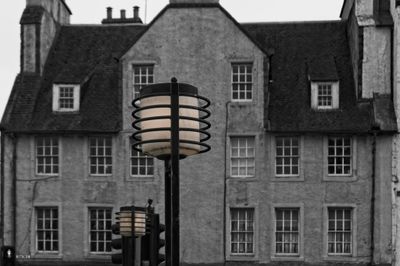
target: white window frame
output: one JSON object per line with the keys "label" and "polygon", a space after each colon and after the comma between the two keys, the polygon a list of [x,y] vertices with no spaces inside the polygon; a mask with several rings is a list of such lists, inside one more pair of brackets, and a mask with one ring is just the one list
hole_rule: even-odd
{"label": "white window frame", "polygon": [[[255,177],[256,165],[256,140],[255,136],[250,136],[246,135],[240,136],[234,135],[229,137],[229,144],[230,164],[230,176],[236,178],[244,178]],[[245,151],[246,154],[244,156],[240,156],[240,150],[241,146],[237,146],[238,148],[239,155],[237,154],[233,154],[233,150],[235,146],[233,146],[233,139],[245,139],[246,143],[244,147]],[[234,166],[233,161],[234,159],[239,161],[238,162],[239,167],[238,174],[233,175],[233,171]],[[245,168],[246,174],[242,175],[240,173],[240,163],[244,160],[245,164],[244,166]],[[252,149],[250,145],[249,147],[248,140],[252,139],[253,141],[253,154],[250,153],[248,149]],[[253,167],[254,168],[254,172],[253,174],[249,174],[249,167]],[[248,165],[248,160],[253,161],[253,165],[249,164]]]}
{"label": "white window frame", "polygon": [[[114,166],[113,159],[113,138],[110,136],[90,136],[88,139],[88,147],[89,147],[88,151],[89,159],[88,157],[89,175],[92,176],[111,176],[113,173],[113,164]],[[96,139],[96,144],[95,148],[96,150],[96,154],[94,155],[91,154],[91,141],[92,139]],[[111,142],[111,146],[106,146],[105,143],[108,138]],[[92,174],[92,165],[96,165],[96,172]],[[104,155],[98,154],[99,148],[100,148],[104,151]],[[97,160],[101,158],[104,160],[103,164],[99,164]],[[98,141],[101,139],[104,145],[100,146],[98,145]],[[99,173],[99,166],[103,167],[104,169],[102,173]],[[107,174],[107,167],[111,167],[111,171]],[[107,162],[108,157],[109,158],[111,159],[111,163],[109,165]],[[110,148],[110,152],[109,156],[107,153],[107,149]],[[95,164],[92,164],[92,159],[95,159]]]}
{"label": "white window frame", "polygon": [[[327,110],[338,109],[339,107],[339,81],[322,82],[312,81],[311,84],[311,106],[313,109],[320,110]],[[331,105],[326,105],[320,106],[318,101],[319,95],[319,87],[322,86],[328,86],[326,85],[331,86],[331,90],[332,96]]]}
{"label": "white window frame", "polygon": [[[34,222],[35,228],[34,232],[35,244],[35,253],[44,254],[59,254],[61,249],[61,245],[60,232],[61,232],[60,223],[61,218],[60,214],[60,210],[58,206],[36,206],[35,209],[35,224]],[[56,231],[55,233],[57,236],[57,250],[39,250],[39,235],[38,237],[39,225],[38,223],[39,219],[38,215],[39,210],[41,210],[45,211],[46,209],[50,209],[51,213],[50,222],[50,229],[43,228],[45,229],[42,231],[52,231],[50,232]],[[52,210],[55,210],[53,209],[57,210],[57,229],[53,229],[52,221],[54,220],[52,217]],[[53,247],[53,237],[51,237],[51,244]],[[45,225],[44,221],[43,223],[43,227]]]}
{"label": "white window frame", "polygon": [[[132,64],[132,91],[133,99],[137,98],[139,95],[140,89],[145,86],[154,83],[154,64],[150,63],[145,63],[143,64]],[[136,69],[139,69],[139,74],[138,76],[135,72]],[[144,68],[146,73],[143,74],[142,71]],[[149,73],[149,69],[151,69],[151,73]],[[138,83],[136,79],[140,79]],[[145,81],[142,81],[144,77]],[[139,89],[139,91],[136,90]]]}
{"label": "white window frame", "polygon": [[[279,178],[280,177],[298,177],[300,176],[301,166],[301,138],[297,136],[275,136],[275,147],[274,166],[275,176]],[[297,174],[293,174],[292,171],[292,167],[294,166],[293,161],[294,158],[297,158]],[[281,168],[282,166],[282,173],[278,173],[278,158],[282,158]],[[278,139],[283,139],[283,146],[278,146]],[[285,167],[289,167],[290,168],[290,172],[289,174],[285,173],[284,174]],[[284,144],[286,139],[290,139],[290,143],[288,147]],[[297,141],[297,147],[293,146],[293,140],[296,139]],[[278,147],[282,149],[281,155],[278,155]],[[297,149],[297,155],[293,155],[293,151],[296,147]],[[289,164],[285,164],[285,159],[289,159]],[[285,153],[288,148],[289,150],[289,155]]]}
{"label": "white window frame", "polygon": [[[111,245],[112,235],[111,226],[113,222],[113,214],[112,216],[113,208],[111,207],[101,207],[97,206],[95,207],[88,207],[88,212],[87,210],[88,216],[88,250],[90,254],[97,254],[95,255],[104,254],[108,254],[112,252]],[[105,225],[106,226],[108,222],[110,225],[109,229],[106,228],[102,230],[94,230],[97,236],[99,232],[100,233],[103,234],[104,239],[103,241],[105,246],[105,250],[103,251],[92,251],[91,245],[92,243],[91,236],[92,232],[91,225],[92,220],[91,217],[92,211],[96,211],[96,216],[98,216],[98,211],[106,212],[109,211],[110,217],[108,220],[106,216],[105,216],[102,221]],[[110,251],[107,251],[107,242],[109,242],[110,247]],[[107,233],[111,234],[110,235],[109,241],[107,241]],[[98,226],[99,222],[96,218],[96,226]],[[96,246],[98,250],[98,245],[96,245]],[[96,243],[97,243],[101,241],[97,241]]]}
{"label": "white window frame", "polygon": [[[80,85],[72,84],[53,84],[53,95],[52,110],[55,112],[75,112],[79,111],[80,105]],[[61,88],[72,88],[73,90],[73,107],[71,108],[61,108],[60,103],[60,92]]]}
{"label": "white window frame", "polygon": [[[353,135],[329,135],[323,137],[323,147],[324,175],[323,177],[324,181],[332,181],[349,182],[356,181],[358,173],[357,168],[357,136]],[[328,167],[329,167],[328,160],[329,151],[328,148],[329,138],[335,138],[335,137],[339,138],[342,137],[346,138],[350,138],[351,146],[350,148],[351,152],[350,161],[351,165],[350,174],[329,174]]]}
{"label": "white window frame", "polygon": [[[300,210],[297,208],[275,208],[275,255],[278,256],[299,256],[300,243]],[[290,250],[294,249],[294,245],[297,245],[296,252],[285,252],[285,247],[284,247],[286,243],[290,244],[289,245]],[[291,235],[290,239],[286,242],[284,235]],[[278,244],[282,245],[283,252],[278,251]],[[281,230],[278,230],[278,222],[283,224]],[[287,221],[289,221],[289,229],[284,228]],[[278,212],[280,212],[282,216],[282,219],[278,220]],[[278,241],[278,234],[282,234],[282,239]],[[297,213],[297,220],[294,220],[293,215]],[[296,235],[297,239],[295,242],[294,237]],[[296,228],[297,226],[297,230],[293,229],[295,225]]]}
{"label": "white window frame", "polygon": [[[231,100],[235,102],[250,102],[253,100],[254,96],[254,88],[253,90],[254,84],[253,62],[232,62],[231,65]],[[239,88],[241,85],[245,87],[244,90],[244,97],[240,97],[240,88]],[[235,92],[234,88],[236,84],[238,87],[237,91],[237,95],[236,99],[234,96]],[[239,67],[239,68],[238,72],[234,72],[234,67]],[[245,68],[244,72],[240,71],[240,69],[243,65]],[[243,81],[239,78],[243,76],[244,76],[244,81]],[[236,81],[234,77],[236,74],[238,77]],[[250,74],[251,81],[247,79]],[[250,94],[250,99],[247,95],[248,91]],[[248,67],[250,67],[250,72],[248,72]]]}
{"label": "white window frame", "polygon": [[[324,204],[323,211],[323,241],[323,248],[324,252],[323,259],[329,261],[349,261],[354,262],[357,258],[357,205],[348,203],[333,203],[331,204]],[[330,208],[343,209],[351,209],[351,222],[352,226],[351,237],[352,241],[351,246],[351,254],[344,253],[336,254],[328,252],[328,232],[329,226],[328,211]]]}
{"label": "white window frame", "polygon": [[[60,169],[60,141],[58,137],[52,136],[36,136],[34,142],[35,140],[35,174],[38,175],[43,175],[52,176],[59,175]],[[45,162],[47,158],[48,159],[50,160],[50,164],[43,163],[43,172],[39,173],[39,159],[40,157],[44,159]],[[39,143],[40,140],[46,142],[46,138],[50,140],[50,146],[47,146],[43,143]],[[51,170],[50,172],[46,172],[46,165],[50,165]],[[39,147],[42,147],[43,150],[43,154],[39,154]],[[46,149],[49,147],[50,149],[50,153],[46,155]],[[54,153],[52,152],[54,152],[54,148],[56,148],[58,152]],[[57,171],[54,170],[55,167],[57,167]],[[55,159],[57,159],[57,162],[55,163]],[[42,146],[38,145],[43,144]],[[56,143],[53,142],[55,141]]]}
{"label": "white window frame", "polygon": [[[255,208],[251,207],[230,207],[229,210],[229,222],[228,243],[227,247],[231,256],[254,256],[256,252],[256,213]],[[252,231],[246,231],[249,222],[247,218],[248,214],[246,212],[245,227],[246,227],[245,231],[243,231],[245,234],[253,234],[252,237],[252,252],[243,252],[244,253],[236,252],[237,253],[232,252],[232,245],[233,243],[232,234],[236,232],[237,231],[233,232],[232,225],[233,222],[232,217],[232,211],[235,211],[233,210],[242,211],[252,211],[253,218],[252,223]],[[237,232],[238,234],[242,232],[242,231],[239,231],[239,219],[237,222],[237,228],[238,228]],[[245,243],[245,247],[246,251],[247,251],[247,246]],[[238,244],[242,243],[240,241],[236,243]],[[245,241],[246,244],[251,243],[249,242]],[[246,236],[246,240],[247,240],[247,235]]]}
{"label": "white window frame", "polygon": [[[271,220],[271,261],[304,261],[304,203],[272,203],[271,206],[271,217],[274,217]],[[298,210],[298,254],[290,253],[276,253],[276,221],[277,223],[276,211],[278,209],[294,209]]]}
{"label": "white window frame", "polygon": [[[352,172],[352,138],[348,136],[328,136],[328,157],[327,155],[328,163],[328,175],[331,176],[351,176]],[[341,173],[337,173],[336,170],[337,167],[341,167],[343,172]],[[344,169],[347,165],[349,168],[349,173],[344,173]],[[331,139],[335,142],[333,146],[329,146],[329,143]],[[334,173],[330,173],[329,169],[330,167],[334,167]],[[341,159],[342,163],[340,164],[336,164],[336,163],[338,159]],[[337,145],[338,140],[341,140],[342,144],[341,146]],[[330,164],[329,159],[333,159],[334,163],[334,165]],[[344,159],[348,159],[349,160],[349,164],[345,164]],[[345,140],[348,140],[350,144],[349,145],[345,145]],[[330,149],[334,149],[334,154],[330,154]],[[337,150],[342,150],[342,154],[337,154]],[[345,150],[349,150],[350,154],[345,154]]]}
{"label": "white window frame", "polygon": [[[129,165],[130,167],[129,172],[130,170],[130,176],[135,178],[140,177],[144,177],[148,178],[149,177],[153,177],[154,175],[155,165],[154,167],[155,162],[154,158],[151,156],[146,155],[133,149],[133,144],[131,141],[130,146],[130,161]],[[142,166],[145,170],[145,174],[140,174],[140,169]],[[134,159],[138,160],[138,164],[137,165],[133,165],[133,160],[136,160]],[[133,174],[133,169],[136,168],[137,170],[137,174]],[[145,163],[144,165],[143,165],[139,162],[144,159]],[[151,172],[153,173],[148,173]]]}

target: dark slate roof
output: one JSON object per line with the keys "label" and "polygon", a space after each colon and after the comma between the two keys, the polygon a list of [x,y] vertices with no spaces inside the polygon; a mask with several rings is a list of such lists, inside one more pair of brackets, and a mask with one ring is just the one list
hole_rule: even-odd
{"label": "dark slate roof", "polygon": [[[383,130],[392,132],[396,130],[394,116],[393,105],[385,104],[389,99],[377,98],[372,101],[358,102],[356,98],[349,50],[346,38],[346,23],[339,22],[271,23],[235,24],[266,54],[272,54],[271,70],[270,74],[273,81],[269,85],[269,93],[266,99],[265,113],[267,130],[277,132],[368,132],[378,124]],[[17,78],[1,124],[9,131],[24,132],[50,132],[54,131],[73,132],[119,132],[122,128],[122,80],[121,65],[118,60],[158,18],[156,17],[150,25],[86,26],[62,26],[48,57],[42,78],[34,75],[20,74]],[[317,80],[339,80],[340,84],[339,109],[331,111],[313,111],[310,106],[310,79]],[[81,84],[80,112],[73,114],[52,113],[52,85],[57,84]],[[188,6],[168,5],[158,16],[168,8],[183,8]],[[231,16],[218,5],[211,5],[222,9],[235,22]],[[385,106],[384,110],[377,110],[381,106]],[[26,19],[36,17],[26,15]]]}
{"label": "dark slate roof", "polygon": [[[273,23],[242,24],[243,28],[251,34],[266,50],[273,51],[271,66],[272,82],[270,83],[268,105],[265,110],[266,118],[266,125],[269,125],[268,131],[281,132],[368,132],[375,123],[373,113],[371,101],[358,102],[356,98],[352,71],[350,54],[346,37],[346,22],[336,21],[326,22]],[[311,109],[310,82],[308,78],[308,62],[313,61],[332,59],[332,64],[325,65],[320,63],[315,64],[321,68],[318,72],[323,74],[332,73],[335,66],[340,84],[339,109],[328,111],[319,111]],[[390,131],[395,131],[391,120],[388,125],[382,127]],[[394,110],[390,108],[389,113],[394,114]]]}
{"label": "dark slate roof", "polygon": [[337,72],[335,59],[331,56],[327,56],[329,57],[318,58],[314,58],[310,59],[307,63],[307,70],[309,78],[312,81],[337,81],[339,78]]}
{"label": "dark slate roof", "polygon": [[[58,130],[68,132],[117,132],[121,130],[122,124],[122,90],[120,84],[122,77],[118,57],[136,42],[139,35],[146,28],[146,26],[62,26],[44,69],[43,78],[22,74],[16,79],[6,112],[3,117],[2,124],[8,131],[43,132]],[[59,114],[52,112],[52,89],[53,83],[69,83],[81,85],[80,112],[75,114]],[[29,106],[25,109],[21,104]]]}

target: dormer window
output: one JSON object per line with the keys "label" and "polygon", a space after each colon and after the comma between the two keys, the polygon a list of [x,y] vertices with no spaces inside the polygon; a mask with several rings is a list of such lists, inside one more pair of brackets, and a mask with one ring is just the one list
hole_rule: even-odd
{"label": "dormer window", "polygon": [[320,110],[322,111],[326,110],[339,109],[339,76],[336,67],[336,62],[334,57],[329,56],[327,57],[321,57],[313,58],[309,59],[307,63],[308,69],[308,77],[310,82],[311,88],[311,108],[316,110]]}
{"label": "dormer window", "polygon": [[58,85],[53,85],[53,111],[58,112],[75,112],[79,111],[80,87],[79,85],[60,85],[56,84]]}
{"label": "dormer window", "polygon": [[337,109],[339,106],[339,82],[311,82],[311,105],[313,109],[322,110]]}

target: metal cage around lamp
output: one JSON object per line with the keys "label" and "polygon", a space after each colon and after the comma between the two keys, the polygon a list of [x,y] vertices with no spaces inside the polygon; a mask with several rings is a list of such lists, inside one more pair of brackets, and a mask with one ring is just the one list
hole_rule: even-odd
{"label": "metal cage around lamp", "polygon": [[198,89],[191,85],[183,83],[178,83],[174,77],[171,83],[162,83],[149,85],[142,88],[139,97],[133,100],[132,104],[135,109],[132,114],[134,121],[132,125],[136,131],[132,136],[135,141],[133,145],[134,149],[162,160],[166,160],[170,158],[171,152],[171,130],[172,112],[171,93],[174,88],[178,90],[179,98],[179,157],[182,158],[196,154],[206,152],[210,150],[210,146],[205,143],[211,136],[207,131],[211,125],[206,119],[210,116],[209,106],[211,102],[206,98],[198,95]]}

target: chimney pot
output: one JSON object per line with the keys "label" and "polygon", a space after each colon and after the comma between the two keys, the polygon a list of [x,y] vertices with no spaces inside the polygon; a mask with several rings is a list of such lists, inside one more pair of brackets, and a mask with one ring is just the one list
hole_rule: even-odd
{"label": "chimney pot", "polygon": [[107,7],[107,19],[112,19],[112,7]]}
{"label": "chimney pot", "polygon": [[126,10],[125,9],[121,9],[120,11],[121,15],[121,19],[126,19]]}

